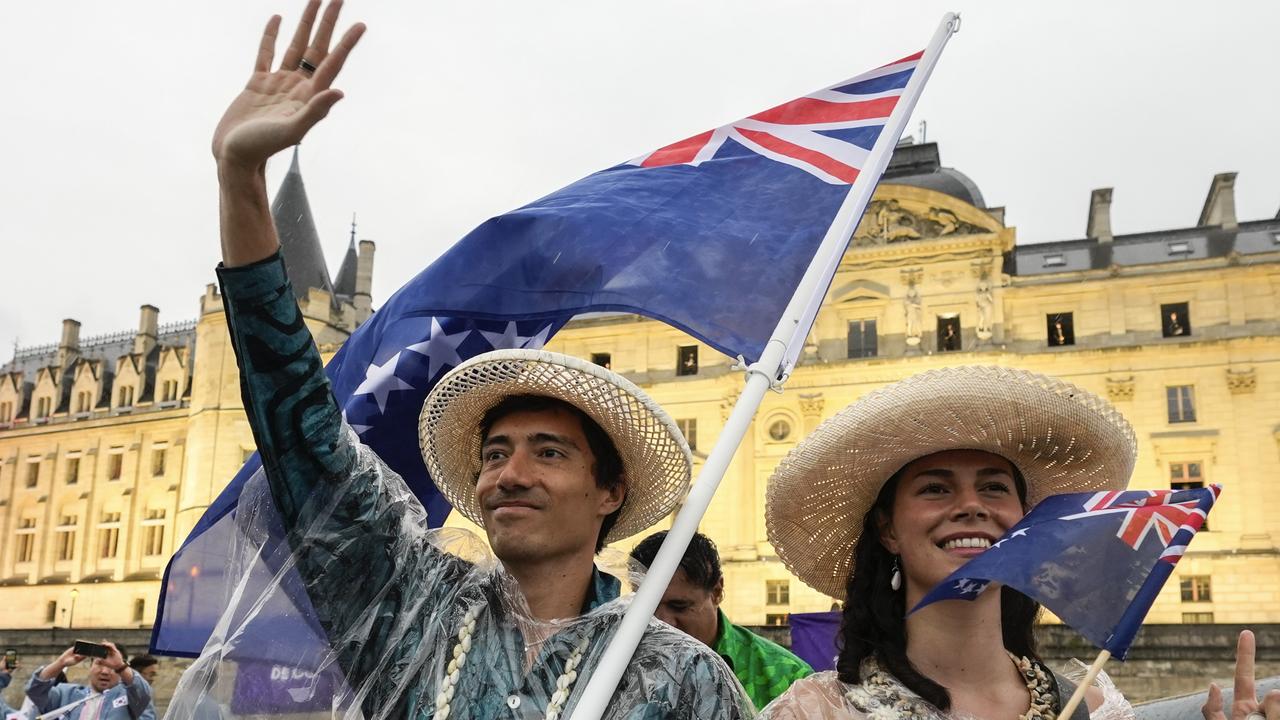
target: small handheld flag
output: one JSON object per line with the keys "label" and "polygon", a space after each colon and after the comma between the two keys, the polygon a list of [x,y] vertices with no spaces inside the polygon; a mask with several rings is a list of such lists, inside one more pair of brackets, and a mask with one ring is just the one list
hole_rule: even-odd
{"label": "small handheld flag", "polygon": [[989,549],[947,577],[918,603],[913,612],[942,599],[974,600],[993,582],[1010,586],[1044,605],[1095,645],[1123,660],[1150,607],[1221,492],[1220,485],[1183,490],[1117,491],[1055,495],[1046,498]]}

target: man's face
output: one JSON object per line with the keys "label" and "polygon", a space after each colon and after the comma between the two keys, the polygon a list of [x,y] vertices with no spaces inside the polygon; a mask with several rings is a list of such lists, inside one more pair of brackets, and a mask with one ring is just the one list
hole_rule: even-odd
{"label": "man's face", "polygon": [[602,520],[623,504],[625,487],[608,490],[597,487],[594,474],[596,460],[589,446],[579,417],[565,408],[552,409],[512,413],[494,422],[482,446],[482,463],[476,491],[486,533],[496,556],[505,563],[538,562],[577,555],[592,556]]}
{"label": "man's face", "polygon": [[159,663],[148,666],[140,670],[136,671],[150,684],[154,684],[154,681],[159,671]]}
{"label": "man's face", "polygon": [[120,676],[108,666],[106,660],[101,658],[95,658],[90,666],[89,675],[89,684],[92,689],[98,692],[104,692],[113,687],[120,682]]}
{"label": "man's face", "polygon": [[714,647],[718,633],[718,609],[723,597],[723,577],[710,591],[692,583],[683,569],[678,569],[662,598],[654,614],[657,618],[695,638],[710,647]]}

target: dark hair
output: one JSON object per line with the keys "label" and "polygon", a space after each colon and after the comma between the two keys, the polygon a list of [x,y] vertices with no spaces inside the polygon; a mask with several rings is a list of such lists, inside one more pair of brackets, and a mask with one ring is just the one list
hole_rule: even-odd
{"label": "dark hair", "polygon": [[139,671],[151,666],[159,664],[159,659],[149,654],[141,654],[131,659],[128,664],[134,670]]}
{"label": "dark hair", "polygon": [[[880,518],[892,517],[896,489],[904,473],[901,469],[885,483],[872,507],[864,516],[862,533],[854,551],[853,564],[847,584],[840,636],[837,669],[840,681],[856,685],[861,684],[860,669],[863,660],[872,656],[907,688],[943,712],[951,710],[951,698],[946,689],[916,669],[906,656],[905,588],[895,591],[889,588],[894,557],[880,542]],[[1041,663],[1033,630],[1040,608],[1039,604],[1012,588],[1001,587],[1001,623],[1004,647],[1013,653]],[[1026,481],[1015,466],[1013,474],[1019,498],[1026,507]]]}
{"label": "dark hair", "polygon": [[[586,440],[595,460],[593,470],[597,487],[610,491],[624,485],[622,460],[611,438],[596,421],[576,406],[556,398],[534,395],[513,395],[507,397],[485,413],[480,424],[482,441],[486,439],[494,424],[505,417],[518,413],[565,410],[579,419]],[[599,552],[603,547],[605,538],[614,526],[626,502],[624,497],[623,504],[604,518],[596,541],[595,552]]]}
{"label": "dark hair", "polygon": [[[711,593],[722,578],[719,555],[715,544],[704,534],[696,532],[692,537],[679,565],[679,569],[683,570],[691,583]],[[660,531],[645,538],[630,552],[630,557],[647,568],[651,565],[667,535],[667,531]]]}

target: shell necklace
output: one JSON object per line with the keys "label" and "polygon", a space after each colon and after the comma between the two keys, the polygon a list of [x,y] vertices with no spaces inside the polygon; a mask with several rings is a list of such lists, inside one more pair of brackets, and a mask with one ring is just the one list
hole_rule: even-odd
{"label": "shell necklace", "polygon": [[[447,720],[451,711],[451,703],[463,668],[472,645],[472,638],[482,605],[476,605],[468,609],[463,619],[446,673],[437,694],[435,703],[436,709],[434,717],[438,720]],[[546,720],[558,720],[578,676],[577,670],[589,642],[589,637],[583,637],[567,659],[564,671],[557,679],[556,688],[547,707]]]}
{"label": "shell necklace", "polygon": [[[870,715],[874,710],[888,713],[896,711],[899,717],[936,717],[937,709],[908,691],[904,696],[902,684],[870,658],[871,669],[868,673],[865,666],[863,684],[846,687],[845,698],[857,711]],[[1053,720],[1055,695],[1052,682],[1041,666],[1025,657],[1018,657],[1006,651],[1022,677],[1030,697],[1030,706],[1026,712],[1019,716],[1019,720]]]}

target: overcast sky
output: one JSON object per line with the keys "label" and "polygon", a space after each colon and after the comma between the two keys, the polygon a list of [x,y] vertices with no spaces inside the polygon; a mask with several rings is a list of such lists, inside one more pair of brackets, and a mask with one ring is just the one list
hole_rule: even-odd
{"label": "overcast sky", "polygon": [[[964,26],[945,51],[909,128],[924,118],[946,164],[968,173],[1025,243],[1083,237],[1090,190],[1114,186],[1113,228],[1124,233],[1194,225],[1213,173],[1237,170],[1237,209],[1241,220],[1274,217],[1280,207],[1280,97],[1275,77],[1280,64],[1280,2],[865,2],[861,0],[590,0],[494,1],[349,0],[343,21],[365,20],[370,29],[337,83],[347,96],[305,142],[300,163],[332,274],[346,249],[351,213],[359,213],[359,238],[376,240],[375,305],[478,223],[620,161],[839,81],[924,47],[945,10],[962,11]],[[9,1],[0,4],[0,79],[0,364],[12,357],[13,346],[56,342],[64,316],[82,321],[81,337],[136,328],[140,304],[157,305],[162,323],[192,319],[219,256],[214,168],[208,149],[212,126],[248,76],[262,24],[275,11],[292,27],[302,2],[153,0]],[[288,163],[283,155],[269,169],[273,193]]]}

